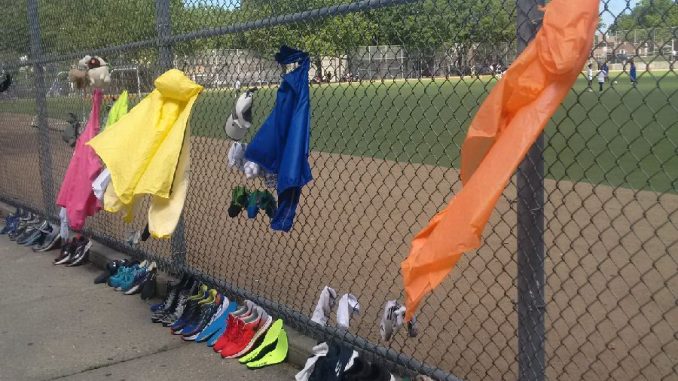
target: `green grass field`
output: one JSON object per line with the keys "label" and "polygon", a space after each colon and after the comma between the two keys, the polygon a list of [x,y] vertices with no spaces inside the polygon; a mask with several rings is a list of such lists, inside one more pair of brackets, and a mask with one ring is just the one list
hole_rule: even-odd
{"label": "green grass field", "polygon": [[[619,75],[617,84],[601,93],[596,90],[588,92],[583,78],[579,80],[547,128],[546,169],[549,178],[667,192],[678,193],[678,75],[670,73],[643,74],[638,88],[631,88],[626,75]],[[496,81],[471,79],[440,80],[418,80],[312,86],[312,150],[444,166],[458,166],[460,146],[473,114]],[[203,93],[196,105],[191,121],[194,134],[224,138],[223,125],[232,106],[234,95],[230,90],[211,90]],[[82,112],[82,101],[75,98],[48,98],[50,117],[64,118],[67,112]],[[264,88],[257,93],[254,114],[255,125],[261,124],[273,106],[276,88]],[[35,112],[32,100],[0,101],[0,112]]]}

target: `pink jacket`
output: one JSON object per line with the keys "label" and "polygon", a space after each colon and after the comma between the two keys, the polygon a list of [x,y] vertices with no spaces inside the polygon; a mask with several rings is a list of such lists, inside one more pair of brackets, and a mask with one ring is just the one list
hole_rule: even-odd
{"label": "pink jacket", "polygon": [[67,170],[57,198],[57,205],[61,206],[66,208],[70,227],[75,230],[82,230],[86,218],[95,214],[100,208],[92,189],[92,183],[102,170],[102,165],[99,158],[90,146],[84,144],[98,134],[100,126],[100,108],[102,103],[103,93],[101,89],[95,89],[93,93],[92,109],[84,131],[77,140],[74,152]]}

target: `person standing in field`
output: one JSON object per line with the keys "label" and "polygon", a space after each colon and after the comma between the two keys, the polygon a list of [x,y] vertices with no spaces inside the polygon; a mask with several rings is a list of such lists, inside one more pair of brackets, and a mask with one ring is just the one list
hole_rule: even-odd
{"label": "person standing in field", "polygon": [[630,70],[629,72],[630,76],[630,80],[633,87],[635,87],[637,84],[637,70],[634,62],[632,58],[630,61],[629,59],[630,65]]}
{"label": "person standing in field", "polygon": [[588,64],[587,73],[588,87],[588,91],[593,91],[592,89],[593,71],[593,67],[591,63]]}
{"label": "person standing in field", "polygon": [[606,62],[604,62],[601,67],[601,69],[604,73],[605,79],[606,82],[609,76],[609,68]]}
{"label": "person standing in field", "polygon": [[601,66],[598,73],[597,78],[598,76],[599,90],[601,92],[603,91],[603,87],[606,80],[606,73],[603,69],[604,66]]}

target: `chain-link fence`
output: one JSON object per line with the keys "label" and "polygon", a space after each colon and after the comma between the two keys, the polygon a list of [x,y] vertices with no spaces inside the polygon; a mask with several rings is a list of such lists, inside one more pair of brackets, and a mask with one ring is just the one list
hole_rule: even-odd
{"label": "chain-link fence", "polygon": [[[182,221],[170,241],[148,240],[133,250],[124,243],[129,233],[146,224],[140,216],[129,226],[118,216],[101,213],[87,222],[87,232],[119,250],[156,259],[168,272],[188,271],[236,295],[253,299],[293,326],[317,338],[335,337],[403,372],[426,373],[438,379],[675,380],[678,356],[678,77],[674,69],[678,10],[675,0],[601,0],[601,21],[590,60],[596,76],[599,64],[611,65],[602,91],[589,85],[586,68],[502,197],[484,235],[483,247],[461,260],[451,275],[426,301],[417,315],[420,333],[412,339],[402,332],[389,343],[380,340],[379,323],[385,301],[403,298],[399,264],[407,255],[411,239],[461,186],[458,178],[459,150],[472,116],[497,80],[539,28],[542,0],[365,0],[361,1],[187,0],[92,1],[2,0],[3,22],[0,26],[0,70],[12,75],[12,86],[0,96],[0,200],[56,217],[55,198],[73,150],[60,137],[71,113],[84,120],[90,108],[90,95],[71,87],[64,73],[86,53],[106,57],[113,72],[108,97],[128,89],[133,104],[152,90],[154,77],[174,66],[205,87],[191,116],[191,183]],[[312,117],[311,164],[314,180],[304,191],[294,230],[285,234],[270,231],[267,218],[227,217],[232,188],[264,189],[263,182],[248,180],[226,164],[230,142],[222,130],[239,88],[258,86],[253,113],[254,125],[259,126],[271,110],[282,71],[272,56],[282,43],[304,50],[312,55],[311,86]],[[358,296],[362,309],[348,331],[311,324],[308,318],[324,285]],[[629,82],[630,58],[639,67],[637,84]]]}

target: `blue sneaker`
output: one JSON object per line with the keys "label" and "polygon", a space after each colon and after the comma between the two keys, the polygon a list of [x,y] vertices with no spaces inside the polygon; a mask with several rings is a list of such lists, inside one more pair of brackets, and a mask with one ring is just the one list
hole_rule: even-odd
{"label": "blue sneaker", "polygon": [[150,274],[156,271],[157,267],[156,263],[152,262],[149,266],[145,267],[141,267],[135,274],[132,284],[125,284],[122,288],[126,295],[132,295],[138,292],[140,292],[146,278],[150,276]]}
{"label": "blue sneaker", "polygon": [[131,270],[131,267],[121,267],[114,276],[109,277],[108,282],[109,287],[118,288],[123,280]]}
{"label": "blue sneaker", "polygon": [[6,234],[15,229],[15,226],[18,224],[19,220],[19,215],[9,215],[5,217],[5,224],[1,230],[0,231],[0,235],[2,235]]}
{"label": "blue sneaker", "polygon": [[227,319],[229,314],[237,309],[237,303],[233,301],[224,307],[220,312],[215,315],[215,317],[200,333],[195,339],[196,342],[203,342],[215,337],[218,339],[225,330],[227,325]]}
{"label": "blue sneaker", "polygon": [[116,291],[121,291],[124,289],[129,289],[133,285],[135,278],[141,270],[140,265],[135,265],[131,267],[122,275],[120,280],[115,288]]}

